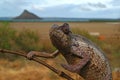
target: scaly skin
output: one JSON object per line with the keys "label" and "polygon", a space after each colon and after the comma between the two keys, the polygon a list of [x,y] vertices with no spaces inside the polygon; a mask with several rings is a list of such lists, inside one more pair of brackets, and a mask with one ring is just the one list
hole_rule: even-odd
{"label": "scaly skin", "polygon": [[86,80],[112,80],[112,76],[110,67],[107,59],[104,55],[104,54],[96,45],[86,38],[80,35],[76,35],[71,32],[69,28],[69,25],[66,23],[65,23],[61,26],[55,25],[54,24],[50,30],[50,38],[53,44],[62,54],[65,58],[68,63],[69,64],[62,64],[62,65],[65,69],[78,74],[84,78]]}

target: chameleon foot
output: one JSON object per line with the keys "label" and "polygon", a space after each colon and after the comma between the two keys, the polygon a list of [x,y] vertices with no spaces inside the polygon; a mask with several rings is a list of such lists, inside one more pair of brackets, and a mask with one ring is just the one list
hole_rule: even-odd
{"label": "chameleon foot", "polygon": [[29,60],[33,60],[31,59],[33,58],[35,54],[34,51],[29,52],[27,55],[27,57]]}
{"label": "chameleon foot", "polygon": [[80,72],[80,68],[75,66],[75,65],[62,64],[61,65],[62,67],[71,72],[77,73]]}

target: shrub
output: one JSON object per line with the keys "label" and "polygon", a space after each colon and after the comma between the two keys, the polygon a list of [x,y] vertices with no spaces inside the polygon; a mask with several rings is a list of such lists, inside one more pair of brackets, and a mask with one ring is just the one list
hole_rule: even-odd
{"label": "shrub", "polygon": [[34,32],[28,29],[25,29],[23,30],[19,33],[18,34],[15,39],[16,44],[20,49],[26,51],[37,50],[41,47],[39,45],[39,40],[40,38],[38,34],[36,33],[38,32]]}
{"label": "shrub", "polygon": [[[9,23],[7,22],[3,22],[1,26],[0,27],[0,48],[5,49],[12,49],[13,45],[12,43],[15,41],[13,40],[15,36],[16,32],[15,30],[9,27]],[[5,58],[5,57],[12,59],[14,58],[10,58],[12,56],[10,55],[4,54],[0,54],[0,57]],[[14,56],[13,55],[13,57],[14,57]]]}
{"label": "shrub", "polygon": [[15,36],[16,32],[15,30],[9,27],[9,23],[8,22],[3,22],[1,27],[0,25],[0,48],[11,49],[13,40]]}

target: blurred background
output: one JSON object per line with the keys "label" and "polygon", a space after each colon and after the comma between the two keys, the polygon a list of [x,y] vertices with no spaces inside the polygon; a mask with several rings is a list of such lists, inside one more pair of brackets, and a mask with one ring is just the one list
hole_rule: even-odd
{"label": "blurred background", "polygon": [[[26,0],[19,0],[21,1],[13,0],[1,0],[0,5],[0,49],[6,49],[16,51],[24,52],[28,53],[28,52],[33,50],[37,51],[41,51],[51,53],[56,50],[52,45],[49,38],[49,30],[52,25],[55,24],[61,25],[66,22],[69,24],[71,29],[73,33],[82,35],[86,37],[92,41],[101,48],[104,52],[110,63],[113,75],[113,80],[120,80],[120,62],[119,64],[120,56],[120,4],[119,6],[120,1],[118,0],[68,0],[36,0],[37,1],[31,0],[32,1]],[[40,64],[37,63],[26,59],[17,55],[13,55],[5,53],[6,54],[0,53],[0,80],[54,80],[64,80],[64,79],[60,77],[53,72],[48,69]],[[49,64],[55,67],[60,70],[64,71],[71,76],[76,80],[83,80],[82,77],[81,77],[74,73],[71,73],[63,69],[60,65],[62,63],[66,63],[65,59],[60,55],[54,59],[50,59],[40,58],[45,61]]]}

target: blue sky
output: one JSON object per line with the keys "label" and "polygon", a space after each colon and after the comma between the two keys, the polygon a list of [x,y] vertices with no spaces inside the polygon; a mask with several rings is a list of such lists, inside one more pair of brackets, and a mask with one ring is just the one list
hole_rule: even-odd
{"label": "blue sky", "polygon": [[13,17],[17,16],[22,13],[24,9],[26,9],[33,13],[34,13],[39,16],[42,17],[60,17],[77,18],[120,18],[120,0],[0,0],[0,17]]}

